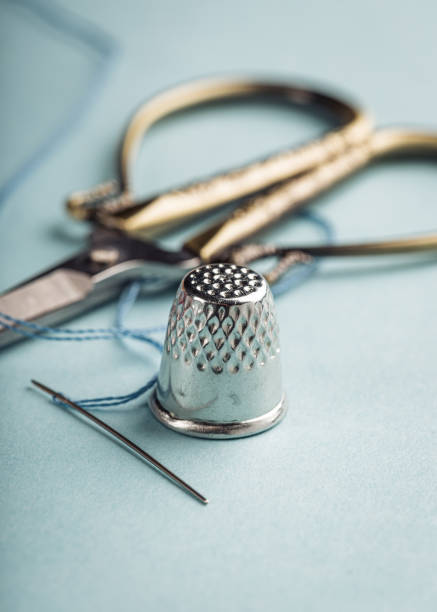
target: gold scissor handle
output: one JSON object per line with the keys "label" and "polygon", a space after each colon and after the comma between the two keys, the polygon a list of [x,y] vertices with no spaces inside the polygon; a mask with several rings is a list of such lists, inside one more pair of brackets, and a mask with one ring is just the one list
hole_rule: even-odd
{"label": "gold scissor handle", "polygon": [[[249,200],[245,205],[235,210],[229,217],[191,238],[185,246],[198,255],[207,262],[231,246],[248,238],[264,228],[276,222],[283,216],[297,210],[310,200],[373,161],[386,157],[403,154],[414,154],[437,155],[437,133],[415,131],[400,129],[381,129],[372,133],[368,139],[349,148],[341,154],[318,165],[313,169],[299,177],[284,183],[272,189],[266,194],[262,194]],[[408,243],[411,251],[411,241],[419,243],[420,239],[409,239],[401,240]]]}
{"label": "gold scissor handle", "polygon": [[[128,127],[121,147],[119,184],[111,182],[85,192],[73,194],[67,203],[70,213],[81,219],[97,217],[101,223],[129,232],[148,232],[165,228],[183,219],[259,191],[309,170],[339,155],[349,148],[365,141],[371,132],[372,127],[370,119],[359,108],[336,97],[314,90],[288,83],[243,79],[227,79],[220,78],[195,81],[169,90],[157,95],[143,105],[134,116]],[[164,117],[189,108],[228,99],[264,97],[271,100],[314,109],[330,116],[336,121],[336,128],[319,139],[297,148],[280,152],[257,162],[182,188],[170,191],[144,201],[137,201],[131,191],[131,182],[135,158],[144,135],[150,127]]]}
{"label": "gold scissor handle", "polygon": [[364,242],[335,244],[337,243],[309,245],[278,246],[269,244],[243,244],[223,254],[225,260],[244,267],[265,258],[278,260],[269,270],[263,273],[270,284],[274,284],[291,268],[297,265],[311,263],[314,258],[325,257],[353,257],[425,253],[437,251],[437,232],[415,236],[409,236],[397,238],[388,238],[383,240]]}
{"label": "gold scissor handle", "polygon": [[[437,154],[437,134],[397,129],[372,131],[370,119],[359,108],[332,96],[288,83],[239,79],[208,79],[185,84],[157,95],[143,105],[134,116],[128,127],[121,147],[119,182],[110,182],[88,191],[73,195],[68,202],[68,208],[73,215],[80,218],[96,218],[102,224],[133,233],[145,233],[165,229],[176,222],[250,194],[259,193],[222,222],[211,227],[190,239],[185,246],[205,261],[215,258],[236,244],[276,221],[284,215],[296,210],[310,200],[374,160],[391,155],[407,153]],[[131,182],[135,159],[144,135],[151,126],[165,116],[214,101],[261,96],[276,101],[322,110],[336,119],[338,126],[319,139],[294,149],[283,151],[260,161],[176,190],[169,191],[144,201],[136,201],[131,189]],[[423,237],[396,239],[396,252],[424,249]],[[370,249],[361,244],[358,250],[378,253],[393,252],[393,241],[382,241]],[[323,254],[351,254],[357,250],[358,244],[339,251],[340,246],[326,246]],[[430,235],[425,248],[434,248],[435,235]]]}

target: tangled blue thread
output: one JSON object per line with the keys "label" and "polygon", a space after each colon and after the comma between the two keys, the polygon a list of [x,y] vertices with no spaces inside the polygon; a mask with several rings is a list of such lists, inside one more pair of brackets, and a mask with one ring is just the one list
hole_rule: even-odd
{"label": "tangled blue thread", "polygon": [[119,337],[129,337],[147,342],[157,348],[161,348],[161,343],[149,337],[151,333],[161,332],[166,328],[163,326],[158,326],[144,329],[140,328],[139,329],[122,327],[104,328],[87,328],[83,329],[55,328],[43,326],[14,317],[0,311],[0,324],[4,327],[19,335],[30,338],[35,338],[53,341],[72,341],[79,342],[83,341],[110,340]]}
{"label": "tangled blue thread", "polygon": [[[122,291],[117,306],[114,327],[104,328],[84,328],[80,329],[62,328],[53,328],[22,320],[0,312],[0,324],[16,333],[26,337],[60,341],[85,341],[117,339],[123,341],[129,338],[145,342],[161,353],[163,349],[163,344],[150,335],[164,331],[165,326],[160,326],[143,329],[135,329],[126,327],[124,322],[127,315],[139,296],[142,287],[147,280],[135,281],[130,284]],[[116,396],[107,396],[81,399],[76,402],[82,407],[97,410],[116,410],[148,392],[157,380],[156,372],[146,383],[138,389],[128,394]],[[277,296],[295,289],[311,277],[317,270],[320,261],[316,259],[310,263],[290,269],[272,288],[273,294]],[[331,243],[334,235],[332,227],[327,221],[312,212],[302,212],[299,216],[317,225],[322,231],[326,240]],[[58,404],[63,402],[54,399]]]}
{"label": "tangled blue thread", "polygon": [[[115,319],[116,323],[115,331],[121,331],[120,335],[114,335],[114,337],[123,338],[129,337],[147,342],[161,353],[163,349],[163,344],[150,337],[151,329],[145,330],[138,334],[125,327],[124,322],[125,318],[135,302],[140,292],[143,283],[139,281],[135,281],[124,289],[118,302]],[[77,403],[81,406],[88,409],[92,407],[95,411],[102,410],[116,410],[120,407],[134,400],[148,392],[155,383],[157,379],[157,374],[154,374],[146,383],[138,389],[128,394],[116,396],[106,396],[79,400]],[[164,331],[164,327],[154,328],[154,330]]]}
{"label": "tangled blue thread", "polygon": [[[67,37],[85,44],[100,55],[101,60],[80,103],[68,112],[67,116],[15,172],[0,189],[0,204],[4,202],[8,197],[61,141],[79,118],[90,102],[99,88],[118,49],[117,43],[101,29],[82,18],[71,13],[67,10],[40,0],[31,3],[27,0],[16,0],[15,3],[30,11]],[[5,313],[0,313],[0,324],[17,334],[30,338],[37,338],[53,341],[73,341],[78,342],[116,339],[124,343],[129,338],[147,343],[161,353],[163,344],[150,335],[164,330],[165,326],[143,329],[133,329],[125,326],[124,321],[127,314],[134,304],[146,280],[134,282],[124,289],[118,302],[114,327],[104,328],[54,328],[19,319]],[[95,410],[115,410],[145,394],[156,382],[158,375],[154,374],[145,385],[134,391],[125,395],[100,397],[83,399],[76,402],[81,406]],[[273,293],[277,296],[296,288],[311,277],[317,271],[318,263],[316,260],[308,264],[294,268],[284,275],[273,288]],[[327,240],[331,242],[333,234],[331,226],[323,219],[309,212],[304,212],[299,215],[320,227]]]}
{"label": "tangled blue thread", "polygon": [[[117,305],[116,318],[116,325],[112,328],[89,328],[83,329],[51,328],[22,320],[0,312],[0,324],[20,335],[32,338],[42,338],[47,340],[72,341],[107,340],[117,338],[130,338],[145,342],[161,353],[163,349],[163,344],[151,336],[152,333],[164,332],[165,326],[158,326],[145,329],[130,329],[125,326],[124,320],[136,300],[143,283],[136,281],[124,288]],[[132,401],[144,394],[155,384],[157,377],[155,373],[147,382],[138,389],[128,394],[117,396],[107,396],[78,400],[77,403],[85,408],[93,408],[94,410],[109,409],[117,410],[119,407]],[[16,324],[26,328],[26,329],[17,328]]]}

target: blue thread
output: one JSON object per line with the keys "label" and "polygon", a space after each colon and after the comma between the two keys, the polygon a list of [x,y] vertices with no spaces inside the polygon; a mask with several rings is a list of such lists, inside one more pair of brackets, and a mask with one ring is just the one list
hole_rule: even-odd
{"label": "blue thread", "polygon": [[[67,117],[12,175],[0,189],[0,205],[4,202],[10,195],[60,142],[80,117],[84,108],[89,105],[105,77],[110,63],[118,50],[115,40],[90,22],[59,7],[38,2],[30,3],[25,0],[14,0],[25,8],[32,11],[51,26],[84,43],[102,55],[103,65],[99,66],[89,88],[84,94],[80,104],[67,113]],[[145,342],[162,352],[162,344],[148,335],[166,328],[163,326],[146,329],[128,329],[123,324],[124,318],[135,302],[141,289],[141,282],[135,281],[123,291],[117,306],[115,328],[89,328],[85,329],[51,328],[19,319],[0,312],[0,323],[5,327],[25,337],[59,341],[87,341],[131,338]],[[97,410],[117,407],[132,401],[147,392],[155,383],[157,379],[156,373],[147,383],[135,391],[124,395],[85,399],[78,401],[79,405]],[[290,270],[273,288],[273,293],[277,296],[296,288],[311,277],[317,270],[318,260],[310,264]],[[299,215],[321,227],[330,242],[333,235],[331,226],[321,218],[308,212]]]}
{"label": "blue thread", "polygon": [[[0,321],[3,326],[18,334],[31,338],[37,338],[54,341],[86,341],[131,338],[147,342],[157,348],[162,347],[160,343],[149,337],[151,333],[164,331],[165,326],[158,326],[153,328],[137,329],[126,328],[123,324],[123,319],[135,302],[145,281],[134,281],[124,289],[118,302],[115,327],[111,328],[87,328],[83,329],[53,328],[22,320],[0,312]],[[293,268],[271,288],[274,296],[279,296],[290,290],[296,289],[316,272],[320,261],[316,259],[312,263]],[[333,229],[329,222],[314,213],[307,211],[299,213],[299,217],[307,220],[317,225],[321,228],[328,243],[332,242],[334,235]],[[17,324],[13,326],[6,321]],[[23,330],[15,326],[19,325]]]}
{"label": "blue thread", "polygon": [[119,50],[117,42],[105,32],[95,25],[63,8],[40,1],[29,2],[25,0],[13,0],[12,5],[17,4],[30,11],[55,29],[60,31],[68,37],[85,44],[100,55],[101,59],[80,102],[67,112],[66,116],[47,138],[19,167],[0,188],[0,206],[41,163],[56,146],[61,143],[64,138],[79,119],[83,112],[91,103],[101,86],[111,65]]}
{"label": "blue thread", "polygon": [[116,329],[124,329],[123,321],[125,317],[129,311],[136,301],[141,289],[143,283],[140,281],[134,281],[124,289],[121,295],[117,306],[116,317],[116,321],[115,323]]}
{"label": "blue thread", "polygon": [[[0,205],[4,202],[11,194],[61,141],[79,118],[84,108],[88,106],[99,88],[118,49],[117,42],[96,26],[64,9],[39,2],[31,4],[25,0],[15,0],[56,29],[63,31],[66,35],[83,42],[101,54],[104,63],[98,67],[89,87],[84,94],[80,104],[67,113],[67,117],[12,175],[0,189]],[[128,329],[123,324],[124,318],[135,302],[141,289],[141,282],[135,281],[123,291],[117,306],[115,328],[89,328],[85,329],[51,328],[19,319],[0,312],[0,323],[5,327],[25,337],[59,341],[84,341],[118,339],[122,341],[129,337],[149,344],[162,352],[162,344],[148,335],[166,328],[163,326],[146,329]],[[99,397],[80,400],[79,405],[96,410],[112,408],[116,410],[121,406],[143,395],[155,384],[157,377],[156,373],[147,383],[135,391],[124,395]],[[299,286],[317,272],[318,260],[310,264],[290,270],[273,288],[274,295],[280,295]],[[321,227],[330,242],[332,239],[332,228],[327,222],[311,213],[306,212],[299,215]],[[55,403],[62,403],[54,398]]]}
{"label": "blue thread", "polygon": [[[292,268],[272,286],[272,292],[275,297],[282,295],[288,291],[295,289],[308,280],[316,273],[320,264],[320,259],[314,259],[310,263],[297,266]],[[322,231],[324,239],[328,243],[332,243],[334,238],[334,230],[332,225],[322,217],[310,211],[302,211],[297,214],[300,218],[305,219],[318,226]]]}
{"label": "blue thread", "polygon": [[95,411],[103,408],[117,407],[132,401],[132,400],[136,399],[150,390],[157,380],[157,374],[155,374],[147,383],[135,391],[126,395],[116,396],[110,396],[97,398],[83,399],[75,402],[85,408],[93,408]]}
{"label": "blue thread", "polygon": [[[0,324],[5,327],[18,334],[31,338],[60,341],[80,341],[109,340],[121,336],[131,337],[141,340],[146,340],[149,334],[154,333],[165,331],[165,326],[159,326],[148,328],[128,328],[124,327],[108,328],[86,328],[84,329],[54,328],[43,326],[10,316],[5,313],[0,312]],[[27,331],[17,328],[16,325],[24,327],[34,331]],[[54,337],[48,334],[66,334],[66,336]],[[8,324],[7,321],[17,324],[15,325]]]}
{"label": "blue thread", "polygon": [[[134,281],[123,290],[118,301],[115,320],[115,327],[109,328],[87,328],[81,329],[59,328],[52,328],[25,321],[0,312],[0,324],[17,333],[27,337],[61,341],[81,341],[119,339],[131,338],[146,342],[162,353],[163,344],[151,337],[150,334],[164,331],[165,326],[142,329],[134,329],[124,326],[124,320],[127,314],[137,300],[144,281]],[[81,406],[95,410],[115,410],[145,394],[155,384],[158,374],[154,374],[145,385],[128,394],[117,396],[107,396],[81,399],[77,403]],[[295,289],[311,277],[317,270],[319,263],[318,259],[308,264],[293,268],[272,288],[274,295],[278,296]],[[319,226],[323,232],[327,241],[332,242],[334,234],[332,226],[326,220],[311,212],[307,211],[299,213],[299,216]],[[13,325],[6,323],[8,321],[26,329],[19,329]],[[54,399],[55,403],[63,403]]]}
{"label": "blue thread", "polygon": [[[123,322],[129,311],[135,302],[145,281],[134,281],[123,290],[119,299],[117,306],[115,322],[115,329],[121,331],[126,329]],[[126,345],[125,339],[130,338],[134,339],[141,339],[140,335],[137,335],[134,330],[130,330],[129,334],[124,333],[115,336],[119,341]],[[161,330],[165,329],[163,326]],[[161,349],[162,351],[162,345],[160,345]]]}
{"label": "blue thread", "polygon": [[[0,313],[0,324],[15,332],[30,338],[41,338],[50,340],[71,341],[79,341],[108,339],[129,337],[146,342],[161,353],[163,349],[162,343],[149,336],[150,333],[165,330],[164,326],[138,330],[129,329],[124,326],[124,318],[137,299],[142,283],[136,280],[125,288],[121,295],[117,306],[116,323],[116,328],[96,329],[91,328],[75,330],[45,327],[13,317],[4,313]],[[158,375],[154,374],[145,385],[128,394],[117,396],[107,396],[83,399],[76,402],[81,406],[98,410],[118,409],[125,404],[131,402],[146,393],[155,383]],[[25,327],[33,331],[24,331],[6,323],[5,319]],[[64,334],[66,335],[52,337],[46,334]],[[53,397],[55,403],[63,403]]]}
{"label": "blue thread", "polygon": [[[76,401],[74,402],[87,410],[92,408],[94,412],[102,410],[106,412],[112,412],[107,408],[113,408],[113,411],[119,411],[119,406],[127,403],[139,397],[151,389],[157,380],[157,375],[154,375],[147,383],[135,391],[126,395],[101,397],[100,398],[84,399]],[[68,408],[68,404],[59,399],[55,396],[51,396],[54,403],[63,405]],[[134,406],[130,408],[137,408]],[[123,409],[125,412],[126,408]]]}
{"label": "blue thread", "polygon": [[[77,401],[79,405],[87,409],[92,408],[96,411],[102,410],[109,411],[108,409],[118,410],[119,407],[129,403],[148,392],[157,380],[157,374],[154,374],[145,385],[134,391],[128,394],[117,396],[107,396],[92,398],[87,398]],[[134,281],[123,290],[117,305],[116,316],[116,330],[127,331],[124,325],[124,320],[127,314],[134,304],[140,292],[143,283],[140,281]],[[161,353],[163,349],[163,345],[152,338],[145,334],[141,337],[130,334],[114,336],[122,339],[129,337],[137,339],[141,339],[149,343]],[[136,409],[136,406],[131,407]]]}

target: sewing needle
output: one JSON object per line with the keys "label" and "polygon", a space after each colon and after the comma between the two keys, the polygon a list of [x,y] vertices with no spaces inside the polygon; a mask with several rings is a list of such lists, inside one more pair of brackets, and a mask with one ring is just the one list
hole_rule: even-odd
{"label": "sewing needle", "polygon": [[45,385],[37,381],[32,379],[31,383],[49,395],[72,408],[102,429],[109,433],[116,438],[164,475],[187,492],[193,496],[199,501],[204,504],[208,504],[208,499],[201,494],[176,475],[149,454],[106,423],[63,395],[51,389]]}

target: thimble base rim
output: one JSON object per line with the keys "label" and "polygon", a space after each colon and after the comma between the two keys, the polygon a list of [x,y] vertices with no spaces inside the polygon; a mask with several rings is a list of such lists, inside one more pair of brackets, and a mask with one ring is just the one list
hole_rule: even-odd
{"label": "thimble base rim", "polygon": [[164,425],[177,432],[194,437],[213,439],[230,439],[246,437],[261,433],[273,427],[279,423],[285,415],[287,410],[287,403],[285,394],[283,394],[279,403],[271,410],[263,415],[249,420],[218,423],[217,422],[183,419],[175,416],[163,408],[156,396],[156,390],[152,394],[149,402],[151,410],[155,417]]}

